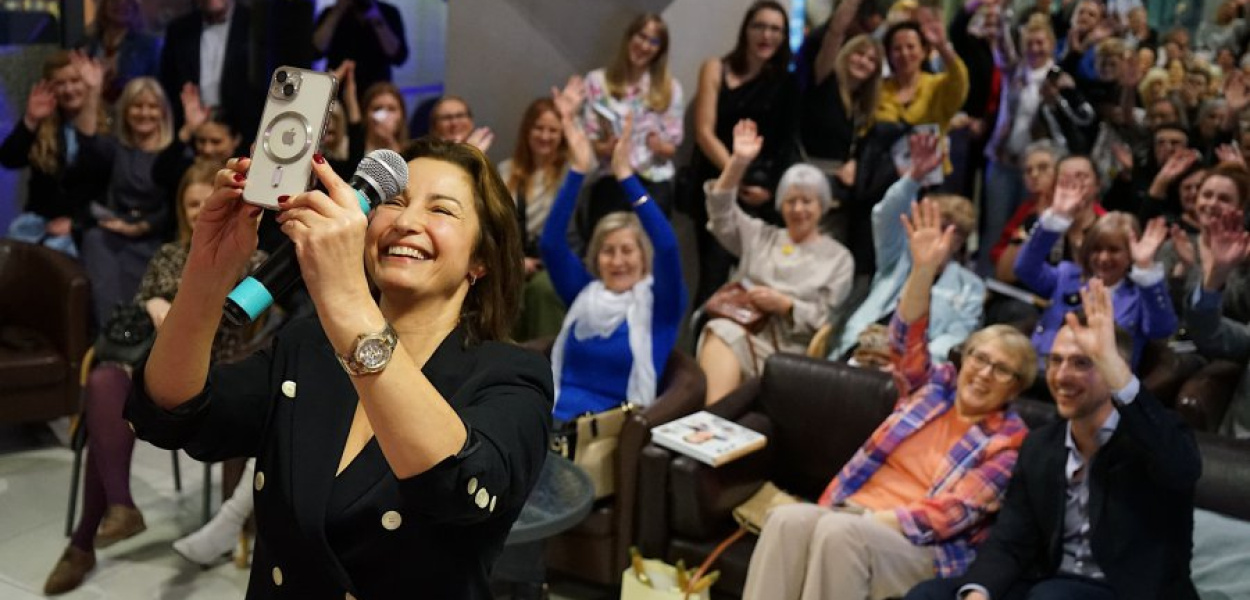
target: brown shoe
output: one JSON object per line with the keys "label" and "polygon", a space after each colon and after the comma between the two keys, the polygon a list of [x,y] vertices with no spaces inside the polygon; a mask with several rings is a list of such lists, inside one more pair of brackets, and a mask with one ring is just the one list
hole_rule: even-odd
{"label": "brown shoe", "polygon": [[87,552],[70,545],[64,552],[45,582],[44,595],[58,595],[74,590],[81,585],[87,573],[91,571],[97,563],[93,552]]}
{"label": "brown shoe", "polygon": [[99,527],[94,544],[96,548],[105,548],[117,542],[127,539],[144,531],[146,527],[142,514],[137,508],[120,505],[111,505],[107,509]]}

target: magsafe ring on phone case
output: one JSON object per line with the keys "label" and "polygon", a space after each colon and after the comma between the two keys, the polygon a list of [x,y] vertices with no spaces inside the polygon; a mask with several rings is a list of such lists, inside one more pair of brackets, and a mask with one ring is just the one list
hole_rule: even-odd
{"label": "magsafe ring on phone case", "polygon": [[262,137],[262,148],[274,161],[280,164],[287,164],[292,163],[308,152],[312,145],[313,137],[310,125],[303,115],[294,111],[289,111],[280,114],[271,120]]}

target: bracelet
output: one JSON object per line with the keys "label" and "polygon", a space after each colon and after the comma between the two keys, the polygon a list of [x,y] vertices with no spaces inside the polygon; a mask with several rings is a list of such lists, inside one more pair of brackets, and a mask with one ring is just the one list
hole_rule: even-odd
{"label": "bracelet", "polygon": [[632,208],[638,208],[645,204],[650,200],[649,195],[644,195],[636,201],[632,203]]}

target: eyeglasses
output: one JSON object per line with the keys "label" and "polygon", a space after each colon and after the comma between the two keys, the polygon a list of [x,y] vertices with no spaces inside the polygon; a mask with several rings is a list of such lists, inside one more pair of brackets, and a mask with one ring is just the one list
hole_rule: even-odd
{"label": "eyeglasses", "polygon": [[1052,353],[1045,356],[1045,362],[1048,371],[1056,370],[1062,367],[1066,363],[1071,369],[1082,373],[1090,371],[1094,366],[1093,360],[1089,356],[1077,355],[1065,356],[1061,354]]}
{"label": "eyeglasses", "polygon": [[635,38],[646,43],[653,48],[661,48],[663,41],[660,37],[653,37],[647,36],[644,32],[640,31],[635,34]]}
{"label": "eyeglasses", "polygon": [[784,28],[780,26],[770,24],[762,22],[754,22],[749,25],[748,29],[755,32],[759,32],[775,34],[780,34],[784,33]]}
{"label": "eyeglasses", "polygon": [[443,122],[470,118],[470,114],[467,112],[462,111],[462,112],[451,113],[439,115],[435,117],[436,121]]}
{"label": "eyeglasses", "polygon": [[979,371],[987,367],[991,367],[991,373],[994,380],[1000,383],[1009,383],[1015,381],[1021,377],[1013,368],[1004,363],[994,361],[983,353],[974,351],[968,354],[967,366],[975,371]]}

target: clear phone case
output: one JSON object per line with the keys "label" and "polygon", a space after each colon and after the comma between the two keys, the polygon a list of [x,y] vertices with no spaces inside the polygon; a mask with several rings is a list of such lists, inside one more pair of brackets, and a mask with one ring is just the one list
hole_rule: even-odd
{"label": "clear phone case", "polygon": [[243,194],[245,202],[273,210],[278,210],[277,198],[284,195],[294,196],[311,188],[313,154],[319,151],[337,89],[337,81],[331,74],[284,66],[276,69],[271,78],[264,110],[252,154],[252,160]]}

